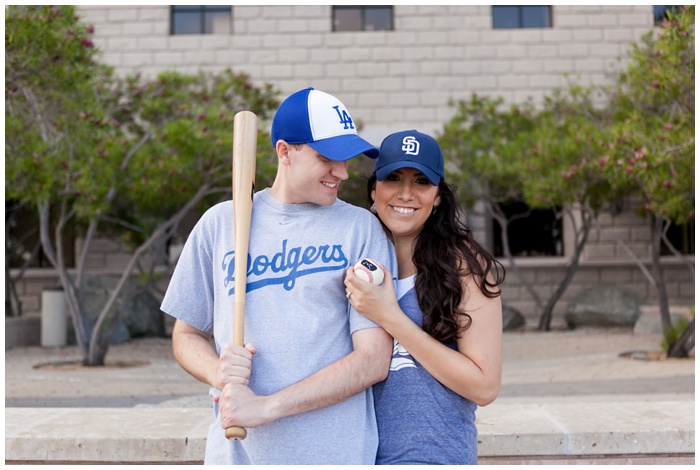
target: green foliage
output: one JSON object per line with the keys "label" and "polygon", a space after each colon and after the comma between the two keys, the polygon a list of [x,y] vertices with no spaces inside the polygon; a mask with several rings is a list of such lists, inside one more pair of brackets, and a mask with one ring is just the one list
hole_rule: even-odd
{"label": "green foliage", "polygon": [[[82,88],[86,80],[94,74],[96,50],[91,39],[93,28],[82,24],[77,17],[73,6],[7,6],[6,11],[5,36],[6,46],[6,73],[19,83],[10,82],[12,88],[33,85],[48,94],[59,90],[72,91]],[[51,82],[44,81],[48,77],[54,77]],[[61,96],[53,96],[59,101]]]}
{"label": "green foliage", "polygon": [[531,134],[530,148],[523,150],[527,156],[524,163],[525,171],[528,176],[523,189],[526,202],[533,208],[554,208],[558,206],[581,204],[598,211],[610,198],[612,189],[600,173],[597,158],[605,144],[605,135],[608,119],[605,112],[596,108],[592,95],[594,90],[573,84],[566,91],[556,90],[546,98],[542,108],[537,116],[538,124]]}
{"label": "green foliage", "polygon": [[529,149],[528,143],[530,134],[536,126],[536,113],[532,104],[528,103],[503,109],[503,99],[472,95],[471,99],[449,103],[456,109],[456,113],[444,127],[437,139],[441,146],[445,158],[447,179],[460,189],[459,197],[462,204],[470,206],[479,199],[484,198],[497,201],[505,201],[522,195],[524,185],[522,168],[525,149]]}
{"label": "green foliage", "polygon": [[6,100],[5,110],[6,132],[5,136],[6,198],[25,202],[39,199],[56,201],[60,197],[73,197],[71,183],[74,173],[80,169],[77,155],[85,151],[85,129],[76,118],[79,110],[89,109],[101,119],[93,86],[109,69],[98,64],[95,59],[97,52],[91,40],[92,27],[81,24],[72,6],[7,6],[5,34],[6,42]]}
{"label": "green foliage", "polygon": [[[99,143],[107,154],[111,148],[119,152],[123,161],[129,160],[119,184],[119,196],[115,204],[115,217],[139,229],[122,232],[125,240],[137,245],[161,222],[178,210],[203,186],[220,188],[219,194],[203,199],[198,207],[201,212],[219,199],[230,197],[233,117],[238,112],[245,109],[253,111],[259,117],[258,158],[256,185],[260,187],[270,184],[276,171],[276,159],[270,158],[273,151],[267,133],[263,131],[265,123],[278,104],[276,91],[269,85],[259,88],[254,87],[246,74],[235,74],[229,69],[216,74],[203,72],[193,76],[165,71],[153,80],[143,80],[138,75],[116,80],[111,91],[114,95],[111,137]],[[132,142],[146,140],[140,148],[120,146],[125,134],[131,136]],[[129,158],[126,152],[134,152]]]}
{"label": "green foliage", "polygon": [[614,116],[609,143],[609,150],[600,161],[607,179],[617,187],[641,196],[640,214],[648,213],[682,224],[694,219],[694,195],[695,123],[694,119],[695,89],[694,75],[695,53],[694,6],[686,6],[673,13],[656,29],[644,35],[641,41],[632,45],[629,63],[626,70],[622,72],[610,98],[610,109]]}
{"label": "green foliage", "polygon": [[462,190],[460,201],[469,207],[478,199],[502,202],[510,198],[521,199],[533,208],[553,208],[565,205],[584,204],[597,211],[610,201],[625,195],[640,195],[642,200],[642,210],[681,224],[694,219],[694,56],[694,5],[681,8],[657,29],[646,34],[640,42],[632,45],[627,69],[618,78],[610,89],[595,86],[586,88],[571,82],[566,90],[554,90],[537,110],[530,103],[506,108],[502,99],[472,96],[471,100],[451,104],[457,109],[438,139],[445,155],[447,176]]}
{"label": "green foliage", "polygon": [[534,209],[555,209],[563,205],[581,203],[598,210],[614,191],[602,175],[597,165],[597,157],[605,143],[606,125],[610,118],[602,111],[597,110],[591,96],[594,90],[572,85],[567,91],[557,90],[547,97],[539,110],[530,102],[518,106],[504,107],[502,99],[472,96],[471,100],[458,102],[456,114],[444,127],[442,135],[438,138],[446,159],[448,176],[462,191],[461,202],[468,206],[480,198],[496,202],[520,199]]}
{"label": "green foliage", "polygon": [[689,321],[684,318],[680,318],[677,323],[668,328],[665,329],[662,341],[660,345],[663,351],[668,351],[671,346],[677,341],[689,325]]}
{"label": "green foliage", "polygon": [[161,223],[178,210],[202,187],[220,188],[220,195],[207,197],[199,205],[200,212],[227,191],[230,198],[233,115],[244,109],[254,111],[260,119],[258,186],[271,184],[276,166],[269,138],[264,131],[265,123],[278,104],[276,91],[271,85],[253,86],[248,75],[225,70],[219,73],[201,73],[194,76],[165,71],[153,79],[144,79],[138,74],[118,78],[94,59],[97,52],[89,39],[93,28],[81,25],[72,7],[8,7],[6,27],[6,197],[34,205],[47,200],[55,207],[65,206],[79,226],[99,219],[101,233],[120,236],[137,246]]}
{"label": "green foliage", "polygon": [[[151,80],[136,75],[118,77],[94,59],[97,53],[91,40],[92,28],[81,24],[73,7],[11,7],[6,8],[6,139],[5,143],[6,199],[15,200],[39,212],[42,247],[59,274],[73,317],[77,340],[90,364],[102,363],[108,342],[102,341],[110,328],[110,305],[104,306],[92,333],[84,330],[84,309],[79,286],[72,282],[59,248],[65,231],[74,229],[85,237],[86,248],[95,235],[119,236],[137,249],[123,275],[128,276],[137,256],[172,233],[184,207],[202,211],[218,199],[231,198],[232,122],[236,112],[246,109],[257,113],[263,130],[265,121],[277,106],[277,92],[269,83],[256,88],[245,73],[235,74],[231,70],[193,76],[168,71]],[[263,184],[270,180],[275,167],[269,139],[262,130],[258,135],[259,166],[258,173]]]}

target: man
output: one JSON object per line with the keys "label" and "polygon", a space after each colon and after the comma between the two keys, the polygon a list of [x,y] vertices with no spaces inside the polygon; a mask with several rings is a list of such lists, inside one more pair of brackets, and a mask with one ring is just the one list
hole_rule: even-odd
{"label": "man", "polygon": [[[393,341],[384,331],[349,307],[342,282],[347,268],[368,255],[396,271],[393,249],[379,222],[367,211],[336,199],[340,183],[348,178],[347,161],[362,153],[376,159],[378,150],[359,137],[347,108],[334,96],[308,87],[291,95],[281,104],[272,122],[271,136],[278,158],[278,171],[272,187],[254,194],[248,264],[245,335],[246,347],[232,346],[233,292],[235,245],[231,202],[220,203],[207,211],[188,237],[161,308],[176,319],[173,334],[173,351],[180,365],[197,379],[210,385],[216,415],[208,433],[205,464],[374,464],[377,440],[371,385],[387,377]],[[226,440],[223,429],[234,425],[248,428],[246,440]]]}

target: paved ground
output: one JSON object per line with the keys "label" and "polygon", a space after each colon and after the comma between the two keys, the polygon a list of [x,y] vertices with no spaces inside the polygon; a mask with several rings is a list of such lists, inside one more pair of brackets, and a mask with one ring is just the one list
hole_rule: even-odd
{"label": "paved ground", "polygon": [[[631,330],[603,330],[588,329],[575,331],[531,332],[508,332],[504,334],[503,383],[498,403],[521,403],[612,400],[656,401],[694,399],[695,385],[695,355],[689,359],[649,359],[650,353],[660,353],[660,335],[634,335]],[[63,407],[208,406],[207,387],[184,372],[174,360],[169,339],[151,338],[131,341],[110,347],[105,368],[66,367],[65,362],[77,361],[81,357],[76,346],[58,348],[24,347],[5,351],[5,407]],[[630,358],[629,352],[637,352],[638,359]]]}

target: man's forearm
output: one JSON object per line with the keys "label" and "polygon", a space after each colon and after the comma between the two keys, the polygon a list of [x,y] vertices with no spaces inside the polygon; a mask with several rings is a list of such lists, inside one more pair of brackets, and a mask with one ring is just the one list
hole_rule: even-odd
{"label": "man's forearm", "polygon": [[214,348],[209,339],[202,335],[190,330],[187,325],[180,324],[176,323],[172,338],[173,352],[175,358],[182,368],[195,378],[203,383],[216,386],[215,381],[216,373],[219,359]]}
{"label": "man's forearm", "polygon": [[281,418],[337,404],[361,392],[372,385],[386,378],[391,358],[392,340],[386,332],[379,328],[358,332],[352,337],[356,347],[352,353],[332,363],[308,377],[288,387],[268,396],[258,396],[238,385],[226,386],[220,402],[220,409],[227,408],[222,413],[222,423],[226,427],[232,425],[248,427],[257,427]]}
{"label": "man's forearm", "polygon": [[[270,409],[273,414],[273,420],[336,404],[341,402],[361,392],[376,383],[386,378],[390,361],[385,361],[378,357],[372,357],[367,351],[354,352],[320,370],[316,373],[268,397]],[[387,348],[386,356],[390,358],[390,349]],[[386,367],[382,366],[386,362]]]}

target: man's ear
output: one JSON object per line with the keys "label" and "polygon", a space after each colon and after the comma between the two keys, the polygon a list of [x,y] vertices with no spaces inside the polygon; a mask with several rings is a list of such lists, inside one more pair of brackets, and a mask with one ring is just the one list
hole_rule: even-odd
{"label": "man's ear", "polygon": [[290,159],[289,150],[292,146],[285,141],[281,139],[277,141],[275,148],[278,158],[280,164],[288,164]]}

